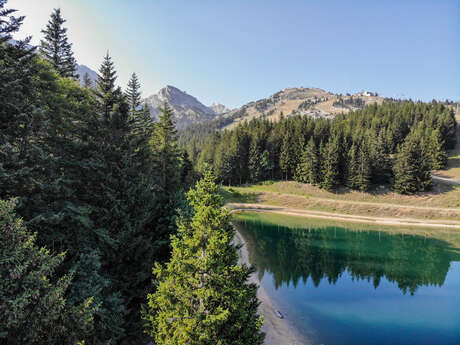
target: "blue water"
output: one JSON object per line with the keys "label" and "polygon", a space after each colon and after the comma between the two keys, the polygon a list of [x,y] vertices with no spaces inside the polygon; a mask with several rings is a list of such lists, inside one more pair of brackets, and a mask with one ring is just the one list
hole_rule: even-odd
{"label": "blue water", "polygon": [[239,224],[239,230],[248,244],[251,263],[256,266],[261,284],[278,307],[303,335],[315,344],[354,345],[364,344],[425,345],[460,344],[460,253],[454,245],[436,239],[371,231],[359,232],[343,228],[292,229],[247,219]]}

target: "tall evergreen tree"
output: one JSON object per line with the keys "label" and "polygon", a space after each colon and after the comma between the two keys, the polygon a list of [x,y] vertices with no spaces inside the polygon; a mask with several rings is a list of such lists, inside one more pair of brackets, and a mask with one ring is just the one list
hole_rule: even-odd
{"label": "tall evergreen tree", "polygon": [[356,186],[360,191],[367,191],[371,184],[371,168],[368,151],[367,151],[366,147],[362,144],[359,149],[357,157],[357,165]]}
{"label": "tall evergreen tree", "polygon": [[86,71],[83,77],[83,87],[89,89],[91,89],[93,87],[93,83],[88,73]]}
{"label": "tall evergreen tree", "polygon": [[18,10],[4,8],[8,0],[0,0],[0,44],[6,42],[12,38],[11,34],[18,31],[23,22],[25,17],[21,16],[17,17],[13,15]]}
{"label": "tall evergreen tree", "polygon": [[444,143],[441,136],[439,129],[434,129],[436,130],[431,131],[431,135],[427,140],[429,141],[428,148],[429,152],[426,153],[430,155],[431,167],[434,170],[444,169],[447,165],[448,158],[447,153],[443,148],[444,147]]}
{"label": "tall evergreen tree", "polygon": [[339,165],[340,161],[339,152],[339,145],[337,139],[331,137],[327,143],[324,147],[324,152],[322,156],[322,176],[321,187],[327,190],[332,191],[338,187],[339,183]]}
{"label": "tall evergreen tree", "polygon": [[255,284],[248,284],[247,281],[253,270],[244,265],[238,265],[237,249],[232,243],[235,231],[229,221],[229,212],[222,208],[222,200],[218,193],[219,188],[210,173],[206,172],[204,177],[188,195],[188,199],[193,210],[193,218],[183,218],[180,223],[178,236],[172,236],[172,258],[165,266],[156,265],[154,271],[159,283],[157,291],[148,296],[148,306],[144,315],[147,327],[146,332],[155,339],[157,345],[185,344],[194,345],[219,344],[223,345],[262,344],[265,336],[259,331],[263,320],[257,315],[258,301],[256,295],[257,288]]}
{"label": "tall evergreen tree", "polygon": [[0,200],[0,266],[0,294],[2,298],[0,305],[0,343],[11,345],[29,344],[34,345],[48,344],[53,345],[74,345],[79,341],[84,340],[92,330],[92,326],[94,309],[90,307],[92,302],[90,297],[80,305],[73,306],[66,301],[66,295],[72,280],[73,273],[57,278],[56,271],[64,259],[64,253],[57,255],[52,254],[45,248],[40,248],[35,244],[36,236],[28,232],[22,220],[14,215],[15,200],[6,201]]}
{"label": "tall evergreen tree", "polygon": [[258,137],[254,137],[251,143],[249,153],[249,163],[248,161],[249,167],[250,181],[254,183],[259,181],[262,178],[263,172],[261,164],[261,153],[260,141]]}
{"label": "tall evergreen tree", "polygon": [[178,144],[177,133],[175,126],[173,115],[173,111],[166,102],[161,109],[161,113],[158,122],[155,123],[151,141],[154,157],[155,170],[158,175],[158,184],[160,187],[162,192],[167,194],[173,191],[177,190],[178,182],[180,178],[179,164],[180,166],[179,158],[181,154]]}
{"label": "tall evergreen tree", "polygon": [[420,144],[415,135],[411,134],[406,139],[399,149],[393,169],[394,175],[394,189],[401,194],[413,194],[420,191],[424,191],[430,188],[432,183],[429,162],[422,155],[422,151]]}
{"label": "tall evergreen tree", "polygon": [[306,183],[315,184],[319,183],[319,168],[320,170],[318,154],[313,138],[310,138],[308,143],[303,150],[299,165],[298,165],[296,173],[296,180],[300,182]]}
{"label": "tall evergreen tree", "polygon": [[108,53],[107,53],[99,70],[100,76],[96,83],[95,94],[98,100],[100,105],[100,109],[105,119],[108,120],[110,117],[113,110],[114,105],[120,100],[121,94],[116,88],[115,82],[117,78],[116,71],[113,63],[111,58]]}
{"label": "tall evergreen tree", "polygon": [[133,113],[140,107],[141,103],[141,99],[140,84],[137,75],[133,73],[128,83],[128,86],[126,91],[127,101],[130,108],[131,113]]}
{"label": "tall evergreen tree", "polygon": [[68,42],[67,29],[62,26],[65,22],[61,15],[61,11],[59,8],[53,10],[46,28],[41,32],[44,34],[44,38],[41,42],[40,47],[40,51],[44,58],[49,61],[62,77],[66,77],[78,79],[78,75],[76,74],[77,66],[72,50],[72,44]]}

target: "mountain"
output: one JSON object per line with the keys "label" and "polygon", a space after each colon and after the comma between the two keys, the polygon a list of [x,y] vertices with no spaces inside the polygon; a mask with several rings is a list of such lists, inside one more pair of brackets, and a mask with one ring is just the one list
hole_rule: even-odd
{"label": "mountain", "polygon": [[179,89],[173,86],[168,85],[155,94],[146,98],[145,102],[148,107],[153,119],[156,120],[164,103],[167,102],[173,110],[175,117],[177,129],[182,129],[190,125],[207,121],[216,118],[216,112],[211,108],[204,105],[194,97]]}
{"label": "mountain", "polygon": [[79,75],[79,80],[81,85],[83,85],[83,78],[86,72],[89,76],[92,82],[93,87],[94,87],[96,82],[99,77],[99,76],[96,72],[85,65],[77,65],[77,72]]}
{"label": "mountain", "polygon": [[209,108],[210,108],[218,115],[226,113],[230,111],[225,105],[218,103],[214,102]]}
{"label": "mountain", "polygon": [[361,109],[366,105],[374,103],[382,104],[383,98],[374,93],[365,91],[352,95],[348,94],[346,95],[334,94],[318,88],[286,88],[269,97],[256,101],[251,102],[243,106],[220,115],[219,122],[223,124],[221,128],[230,128],[243,121],[258,118],[266,118],[272,120],[279,120],[281,112],[286,116],[299,115],[306,116],[331,118],[340,113],[347,113],[354,110]]}

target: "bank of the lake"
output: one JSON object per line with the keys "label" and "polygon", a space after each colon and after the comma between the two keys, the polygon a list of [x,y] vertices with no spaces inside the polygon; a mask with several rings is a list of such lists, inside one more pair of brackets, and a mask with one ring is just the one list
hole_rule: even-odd
{"label": "bank of the lake", "polygon": [[[362,224],[351,224],[268,214],[242,213],[234,216],[234,222],[245,241],[249,263],[256,265],[257,273],[254,277],[272,306],[286,314],[287,325],[302,337],[303,345],[307,340],[312,344],[410,344],[457,344],[460,337],[460,260],[460,232],[449,230],[410,228],[379,227]],[[292,344],[287,339],[270,344]]]}
{"label": "bank of the lake", "polygon": [[[259,285],[257,296],[260,302],[259,313],[264,317],[264,324],[262,328],[266,335],[265,341],[265,345],[279,345],[283,344],[296,345],[305,345],[310,344],[307,338],[301,336],[296,330],[289,318],[284,316],[281,319],[277,313],[280,309],[268,295],[263,286],[260,286],[255,272],[250,276],[250,282]],[[240,262],[250,266],[249,255],[246,242],[240,233],[237,231],[234,239],[235,243],[240,246],[239,253],[239,258]]]}

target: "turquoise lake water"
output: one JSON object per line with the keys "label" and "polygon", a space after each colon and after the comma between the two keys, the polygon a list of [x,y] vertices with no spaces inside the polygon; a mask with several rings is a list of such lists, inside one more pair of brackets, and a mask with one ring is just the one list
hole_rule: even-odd
{"label": "turquoise lake water", "polygon": [[460,344],[460,251],[453,245],[437,239],[373,231],[354,231],[340,227],[328,227],[301,229],[293,229],[257,221],[247,220],[235,223],[248,245],[251,264],[255,265],[260,282],[280,310],[299,332],[315,344],[334,345],[386,344],[397,345],[427,345]]}

